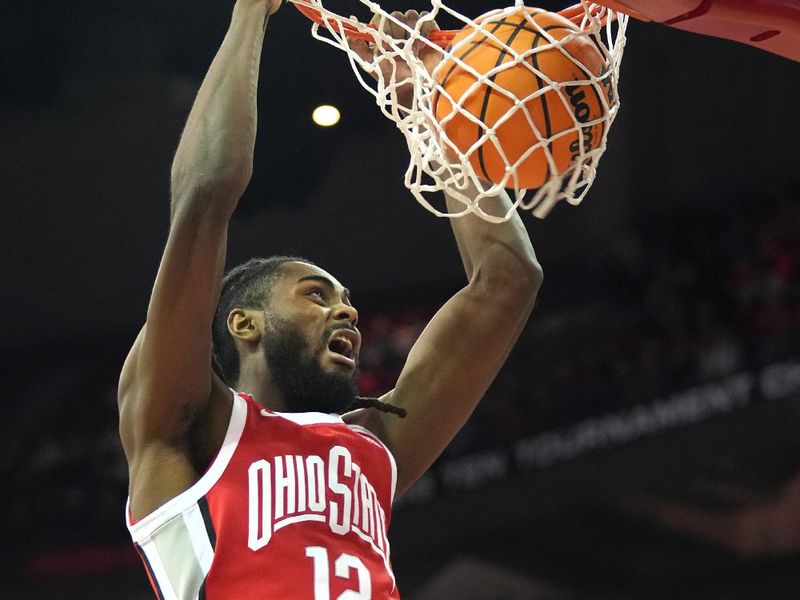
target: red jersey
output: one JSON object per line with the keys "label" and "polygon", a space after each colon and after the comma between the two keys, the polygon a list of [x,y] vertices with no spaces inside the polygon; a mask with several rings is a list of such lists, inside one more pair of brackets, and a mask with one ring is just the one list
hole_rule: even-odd
{"label": "red jersey", "polygon": [[263,408],[247,395],[234,393],[232,414],[223,445],[205,474],[193,486],[134,524],[127,510],[128,527],[159,600],[274,600],[399,599],[390,562],[387,533],[397,474],[395,459],[379,439],[361,426],[345,424],[339,416],[319,413],[277,413]]}

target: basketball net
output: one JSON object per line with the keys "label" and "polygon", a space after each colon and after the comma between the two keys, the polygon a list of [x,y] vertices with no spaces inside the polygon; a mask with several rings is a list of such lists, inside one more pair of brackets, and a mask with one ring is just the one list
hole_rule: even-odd
{"label": "basketball net", "polygon": [[[492,12],[474,21],[437,0],[431,0],[430,13],[421,17],[411,28],[371,0],[358,0],[375,15],[372,26],[327,10],[321,0],[292,0],[298,9],[314,21],[311,30],[315,38],[345,51],[358,81],[374,98],[382,113],[394,122],[405,138],[411,157],[404,177],[405,185],[421,205],[439,217],[458,217],[471,213],[491,222],[506,222],[518,208],[543,219],[561,199],[575,205],[582,201],[595,179],[598,163],[605,150],[608,131],[619,110],[618,86],[619,70],[624,48],[628,16],[583,0],[579,4],[562,12],[578,27],[559,40],[537,23],[520,0],[513,6]],[[474,87],[487,86],[495,93],[511,96],[511,109],[490,128],[468,111],[439,83],[440,69],[448,61],[474,76]],[[598,89],[604,107],[599,116],[588,121],[573,117],[571,127],[547,136],[531,110],[542,102],[531,102],[547,92],[550,103],[555,96],[569,109],[568,86],[588,85]],[[596,75],[581,67],[582,80],[570,81],[567,87],[533,66],[532,54],[558,50],[579,67],[580,63],[564,47],[578,38],[591,43],[602,54],[603,68]],[[525,11],[528,27],[537,29],[543,43],[518,53],[481,24],[519,14]],[[515,111],[523,111],[535,138],[526,152],[513,161],[507,157],[495,131]],[[459,113],[475,123],[476,141],[470,148],[458,149],[446,132],[446,120],[437,120],[433,106],[441,93]],[[501,46],[507,54],[505,63],[480,73],[459,57],[461,48],[479,38]],[[528,69],[542,85],[525,98],[518,98],[496,83],[498,73],[513,66]],[[505,164],[505,176],[492,183],[479,176],[471,160],[482,144],[491,144]],[[535,152],[543,153],[547,166],[544,181],[537,189],[523,190],[517,183],[517,169]],[[419,32],[436,19],[458,21],[458,26],[474,28],[475,35],[468,35],[452,47],[444,48],[454,32],[436,31],[426,37]],[[504,216],[494,216],[483,210],[481,203],[503,189],[509,190],[514,205]],[[552,149],[560,136],[573,136],[575,152],[567,166],[558,165]],[[448,212],[445,206],[438,208],[432,203],[442,190],[462,204],[460,210]],[[419,55],[423,46],[441,54],[443,59],[429,72]],[[353,48],[357,44],[363,45],[366,39],[375,50],[367,61]],[[391,28],[396,33],[400,27],[407,37],[399,40],[385,33]],[[594,135],[590,144],[586,137],[589,131],[602,131],[599,141]],[[397,68],[407,63],[409,69]]]}

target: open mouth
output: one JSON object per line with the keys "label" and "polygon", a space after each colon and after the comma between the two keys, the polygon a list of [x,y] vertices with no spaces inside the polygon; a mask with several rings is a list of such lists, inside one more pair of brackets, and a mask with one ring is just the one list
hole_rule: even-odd
{"label": "open mouth", "polygon": [[353,355],[353,348],[352,343],[348,340],[340,337],[336,337],[329,342],[328,349],[332,352],[344,356],[351,359]]}
{"label": "open mouth", "polygon": [[355,366],[355,361],[358,353],[359,345],[359,338],[357,332],[347,329],[339,329],[332,334],[328,345],[328,350],[341,361],[351,366]]}

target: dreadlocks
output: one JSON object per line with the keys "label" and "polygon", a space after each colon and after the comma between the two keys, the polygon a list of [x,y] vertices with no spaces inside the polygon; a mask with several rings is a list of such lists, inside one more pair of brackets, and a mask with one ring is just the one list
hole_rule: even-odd
{"label": "dreadlocks", "polygon": [[405,418],[408,415],[406,409],[397,406],[380,400],[376,398],[361,397],[357,396],[350,405],[346,408],[345,412],[361,408],[374,408],[382,412],[393,414],[401,418]]}

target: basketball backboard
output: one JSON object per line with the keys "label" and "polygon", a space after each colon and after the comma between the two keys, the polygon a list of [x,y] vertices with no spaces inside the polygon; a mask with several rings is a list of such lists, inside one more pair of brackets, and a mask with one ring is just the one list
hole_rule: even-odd
{"label": "basketball backboard", "polygon": [[800,4],[794,0],[596,0],[601,4],[620,11],[679,29],[741,42],[800,62]]}

